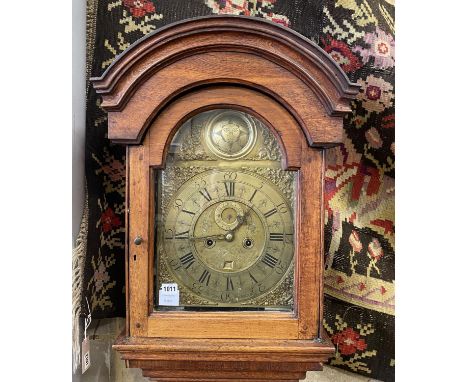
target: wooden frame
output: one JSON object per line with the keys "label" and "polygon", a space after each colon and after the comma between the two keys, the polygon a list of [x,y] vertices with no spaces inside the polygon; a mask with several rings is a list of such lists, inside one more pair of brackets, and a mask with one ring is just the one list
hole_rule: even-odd
{"label": "wooden frame", "polygon": [[108,112],[109,128],[108,137],[115,142],[138,144],[158,111],[173,99],[188,90],[208,84],[240,84],[264,92],[287,108],[297,120],[306,135],[310,146],[325,146],[336,145],[342,141],[342,117],[350,111],[349,103],[356,95],[359,89],[358,85],[351,83],[338,65],[319,46],[292,30],[271,22],[257,18],[224,15],[197,18],[168,25],[138,41],[120,55],[101,77],[91,79],[96,92],[102,96],[102,107]]}
{"label": "wooden frame", "polygon": [[[142,236],[144,242],[138,246],[130,241],[129,284],[130,306],[130,336],[210,338],[226,338],[226,332],[232,338],[266,338],[289,339],[313,338],[318,336],[321,289],[320,284],[322,264],[322,238],[315,235],[322,223],[322,207],[316,202],[321,200],[323,155],[321,150],[302,150],[301,142],[305,139],[298,124],[284,108],[275,101],[253,90],[234,87],[218,86],[191,92],[179,98],[162,110],[151,126],[141,146],[129,147],[130,179],[130,237]],[[175,132],[186,120],[207,107],[214,108],[226,107],[248,111],[260,118],[268,125],[279,139],[284,151],[284,169],[299,169],[298,186],[298,199],[296,223],[298,230],[296,253],[296,309],[293,313],[251,312],[240,313],[224,312],[213,313],[179,312],[153,312],[152,301],[153,242],[151,233],[155,231],[151,217],[155,215],[149,201],[153,200],[150,181],[152,168],[163,168],[166,151]],[[317,196],[308,203],[300,203],[310,191]],[[301,224],[301,219],[306,219],[308,224]],[[273,115],[276,122],[268,121]]]}
{"label": "wooden frame", "polygon": [[[260,19],[234,16],[213,16],[183,21],[161,29],[128,48],[106,71],[101,77],[92,79],[95,90],[103,96],[102,107],[109,113],[109,138],[115,142],[127,144],[127,290],[127,329],[114,346],[132,366],[142,368],[145,376],[162,381],[217,381],[242,379],[246,381],[293,381],[305,377],[305,370],[319,370],[322,362],[333,354],[334,349],[322,330],[323,198],[324,148],[341,143],[343,115],[349,110],[349,102],[358,93],[358,86],[349,82],[344,73],[328,55],[315,44],[291,30]],[[252,114],[268,126],[278,139],[283,152],[283,169],[299,172],[296,221],[295,308],[293,312],[153,312],[153,218],[152,178],[153,169],[164,168],[167,148],[175,132],[186,120],[203,111],[220,108],[232,108]],[[143,242],[137,246],[132,241],[137,236],[143,237]]]}

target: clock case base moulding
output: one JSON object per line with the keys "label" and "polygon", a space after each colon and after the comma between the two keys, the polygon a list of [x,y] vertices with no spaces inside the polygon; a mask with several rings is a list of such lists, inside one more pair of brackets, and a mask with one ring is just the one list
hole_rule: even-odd
{"label": "clock case base moulding", "polygon": [[335,349],[330,340],[323,335],[320,340],[265,340],[243,339],[184,339],[128,337],[123,334],[116,341],[113,348],[118,351],[126,362],[127,367],[142,369],[143,375],[152,381],[165,382],[231,382],[235,381],[250,382],[264,382],[268,381],[283,382],[296,382],[305,378],[307,371],[322,371],[322,363],[327,361],[334,353]]}

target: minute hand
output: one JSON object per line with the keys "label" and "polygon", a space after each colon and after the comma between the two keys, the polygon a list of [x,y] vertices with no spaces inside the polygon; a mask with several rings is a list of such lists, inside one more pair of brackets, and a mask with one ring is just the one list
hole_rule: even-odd
{"label": "minute hand", "polygon": [[225,237],[225,235],[208,235],[210,236],[196,237],[189,237],[189,240],[197,240],[210,239],[223,240],[227,239]]}

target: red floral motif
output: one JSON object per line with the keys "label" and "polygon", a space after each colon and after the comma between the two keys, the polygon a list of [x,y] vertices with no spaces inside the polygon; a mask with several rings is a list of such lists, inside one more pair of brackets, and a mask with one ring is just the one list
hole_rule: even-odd
{"label": "red floral motif", "polygon": [[133,16],[138,18],[141,17],[145,16],[147,13],[151,13],[155,11],[155,7],[153,3],[151,1],[147,0],[124,0],[123,3],[130,11]]}
{"label": "red floral motif", "polygon": [[[353,184],[351,192],[351,200],[359,200],[360,197],[363,190],[366,192],[366,195],[370,196],[377,193],[379,189],[381,184],[381,180],[380,175],[378,169],[367,166],[362,164],[357,167],[357,171],[355,175],[351,178]],[[367,187],[364,186],[366,179],[367,181]]]}
{"label": "red floral motif", "polygon": [[347,328],[342,331],[332,336],[332,341],[337,345],[339,350],[342,355],[350,355],[354,353],[358,350],[362,351],[366,349],[367,345],[364,340],[360,338],[360,335],[351,328]]}
{"label": "red floral motif", "polygon": [[360,240],[360,239],[359,235],[357,231],[353,230],[350,235],[349,238],[349,242],[355,252],[359,252],[362,250],[363,246]]}
{"label": "red floral motif", "polygon": [[358,116],[354,119],[354,120],[356,128],[360,128],[364,125],[365,121],[362,117]]}
{"label": "red floral motif", "polygon": [[388,45],[381,41],[376,43],[376,50],[379,54],[383,55],[387,55],[390,49]]}
{"label": "red floral motif", "polygon": [[108,208],[102,213],[101,218],[102,228],[103,232],[107,233],[115,227],[117,227],[121,225],[121,221],[111,208]]}
{"label": "red floral motif", "polygon": [[377,86],[369,85],[366,90],[366,95],[369,100],[375,101],[380,99],[381,95],[381,89]]}
{"label": "red floral motif", "polygon": [[346,72],[350,72],[359,69],[362,65],[359,59],[344,42],[333,39],[328,35],[326,40],[322,38],[322,42],[324,45],[324,49],[342,68]]}
{"label": "red floral motif", "polygon": [[270,12],[268,10],[273,8],[277,0],[261,0],[257,1],[249,0],[205,0],[205,4],[212,9],[214,13],[223,14],[230,14],[252,16],[260,16],[279,24],[289,27],[290,22],[286,16]]}
{"label": "red floral motif", "polygon": [[393,114],[385,116],[382,119],[381,127],[386,129],[389,128],[394,128],[395,126],[395,115]]}
{"label": "red floral motif", "polygon": [[390,220],[386,219],[374,219],[376,220],[371,220],[370,223],[371,224],[384,228],[384,233],[386,234],[388,233],[392,235],[394,234],[394,222]]}
{"label": "red floral motif", "polygon": [[286,16],[270,13],[269,12],[266,16],[266,18],[274,22],[282,25],[286,27],[289,27],[289,20]]}
{"label": "red floral motif", "polygon": [[378,239],[374,238],[369,244],[368,247],[368,251],[372,259],[376,260],[376,261],[380,259],[384,254],[383,250],[380,243]]}
{"label": "red floral motif", "polygon": [[223,4],[224,2],[225,8],[221,9],[219,13],[222,14],[227,14],[236,13],[236,10],[239,11],[243,12],[244,15],[249,16],[251,15],[249,8],[249,1],[247,0],[224,0],[226,1],[220,3]]}

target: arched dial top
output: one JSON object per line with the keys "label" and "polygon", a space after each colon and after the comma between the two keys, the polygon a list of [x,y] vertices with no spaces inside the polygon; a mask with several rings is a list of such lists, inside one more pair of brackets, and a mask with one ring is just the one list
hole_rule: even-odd
{"label": "arched dial top", "polygon": [[[179,307],[208,308],[212,307],[257,309],[262,308],[289,310],[294,307],[295,204],[295,172],[282,170],[282,151],[274,134],[260,120],[248,113],[232,109],[215,109],[194,115],[181,126],[172,139],[168,152],[164,170],[159,170],[155,179],[158,187],[156,202],[157,209],[156,270],[156,287],[159,291],[163,284],[177,283],[180,293]],[[168,307],[156,301],[156,306]]]}
{"label": "arched dial top", "polygon": [[241,303],[269,292],[281,281],[291,266],[294,252],[294,231],[293,216],[289,203],[275,185],[264,177],[246,170],[235,171],[227,170],[209,170],[192,178],[183,184],[169,204],[164,223],[164,237],[162,245],[166,254],[166,260],[169,271],[178,282],[200,297],[216,304]]}

